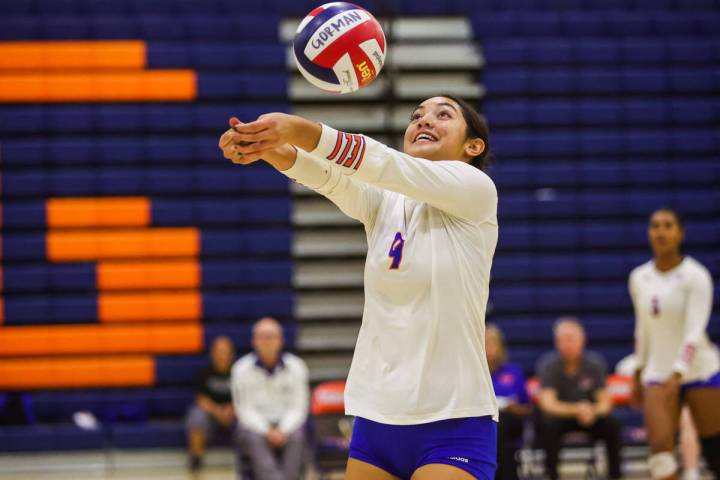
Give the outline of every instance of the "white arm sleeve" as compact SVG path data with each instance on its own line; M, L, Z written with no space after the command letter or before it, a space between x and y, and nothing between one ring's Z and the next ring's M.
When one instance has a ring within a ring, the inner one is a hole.
M353 180L341 172L339 168L334 168L332 163L317 158L297 147L297 157L294 166L281 173L326 197L339 207L343 213L361 222L369 229L374 222L377 211L382 200L382 190Z
M479 223L495 215L497 208L497 192L494 184L489 177L478 169L462 161L447 161L437 162L413 157L390 148L366 136L342 133L323 124L321 137L317 147L311 154L326 162L333 164L344 175L351 176L354 181L403 194L431 205L447 213L470 222Z
M243 427L258 433L264 434L269 430L270 426L269 422L254 408L251 398L252 393L252 389L245 385L243 379L248 377L233 366L231 377L231 392L236 416Z
M639 308L637 304L636 292L634 285L634 274L631 272L628 283L629 292L632 300L635 320L634 341L635 339L635 355L636 369L642 369L645 367L647 360L647 334L646 327L641 315L639 315Z
M290 434L302 427L307 417L309 405L308 370L303 364L298 364L297 371L293 371L293 378L294 382L292 386L291 397L291 403L286 411L281 418L278 424L278 429L286 434Z
M696 273L691 284L686 306L685 333L682 349L679 356L673 365L673 370L684 376L693 360L698 343L705 333L708 324L712 309L713 297L713 285L712 278L706 270L701 270Z

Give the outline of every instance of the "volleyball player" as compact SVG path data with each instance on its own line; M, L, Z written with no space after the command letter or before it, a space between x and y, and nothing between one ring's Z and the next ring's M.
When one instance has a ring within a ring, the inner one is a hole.
M718 353L705 332L712 309L713 291L712 279L707 269L694 259L681 253L681 245L684 238L683 224L678 214L670 209L659 209L650 216L648 235L654 258L633 270L629 279L629 288L634 306L636 321L635 335L637 366L633 392L636 401L642 404L651 452L649 466L652 477L656 479L677 479L677 465L674 452L681 403L686 403L689 407L698 430L704 457L716 476L720 478L720 369Z
M365 270L365 303L363 319L345 391L346 412L355 418L346 475L347 480L388 480L392 479L437 480L494 479L496 464L497 407L484 349L484 322L490 270L498 236L496 187L483 170L488 154L488 130L482 118L466 102L448 95L427 99L415 108L404 136L404 154L365 136L348 134L296 116L272 112L247 125L231 118L232 128L219 139L225 157L242 165L262 159L283 173L329 198L347 215L364 223L369 245Z

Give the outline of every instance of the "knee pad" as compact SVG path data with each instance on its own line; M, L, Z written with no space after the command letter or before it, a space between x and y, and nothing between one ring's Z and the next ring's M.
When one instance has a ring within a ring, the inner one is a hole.
M675 473L678 467L674 454L670 452L662 452L649 456L648 463L652 479L661 479L669 477Z

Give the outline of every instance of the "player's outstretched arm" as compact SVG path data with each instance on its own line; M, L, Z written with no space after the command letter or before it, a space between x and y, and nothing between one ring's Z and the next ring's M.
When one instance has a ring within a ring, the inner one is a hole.
M285 138L284 134L277 137L273 134L264 136L265 140L259 140L253 143L262 145L248 154L240 153L241 145L234 142L244 142L234 129L243 124L233 117L230 121L231 128L220 137L219 146L223 152L224 157L236 163L245 165L262 159L290 178L314 190L332 201L347 215L361 222L369 229L373 223L382 198L382 190L352 180L334 168L327 162L317 159L302 149L302 145L295 146L287 143L275 146L276 140L268 141L268 137L277 138ZM309 130L303 138L310 138L308 144L312 143L312 133L316 126L321 131L321 126L295 116ZM249 145L243 145L245 151L249 151ZM277 116L292 117L283 113Z
M345 175L352 176L353 180L400 193L427 203L455 216L474 222L480 222L496 214L497 194L494 184L484 173L462 161L432 161L416 158L390 148L368 137L340 132L329 127L296 116L279 113L270 113L262 116L254 122L236 125L230 137L235 146L235 155L245 159L238 162L255 160L262 157L264 150L286 143L296 146L338 169Z

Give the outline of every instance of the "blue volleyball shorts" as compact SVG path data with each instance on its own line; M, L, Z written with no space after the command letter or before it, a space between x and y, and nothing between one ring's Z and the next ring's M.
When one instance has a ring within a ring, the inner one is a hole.
M688 390L700 388L720 388L720 370L712 376L704 380L701 380L681 385L681 395L683 396Z
M413 425L390 425L376 422L360 417L355 418L349 450L349 457L375 466L402 479L410 479L416 469L429 464L448 464L463 470L481 480L492 480L495 476L496 466L497 423L489 416L452 419Z

